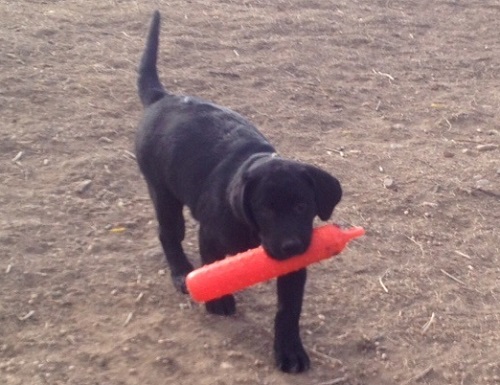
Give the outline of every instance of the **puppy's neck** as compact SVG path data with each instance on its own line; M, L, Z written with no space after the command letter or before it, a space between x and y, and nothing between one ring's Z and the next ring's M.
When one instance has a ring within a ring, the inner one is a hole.
M278 154L274 152L258 152L260 153L255 153L248 157L241 165L233 176L228 186L227 193L227 197L232 210L236 218L250 226L251 228L254 227L253 219L247 211L245 201L245 195L248 181L246 177L251 170L278 157Z
M253 154L242 164L241 169L246 171L261 164L271 160L275 158L279 158L279 154L275 152L270 153L268 152L264 152L260 153L257 153Z

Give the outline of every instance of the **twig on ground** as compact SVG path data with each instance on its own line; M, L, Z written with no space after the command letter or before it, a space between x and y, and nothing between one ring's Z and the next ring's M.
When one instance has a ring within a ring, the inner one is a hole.
M135 154L130 151L126 150L124 150L124 153L127 158L131 158L132 160L136 160L136 158Z
M318 383L315 385L333 385L342 383L348 380L348 376L346 375L335 379L323 382Z
M435 317L435 313L433 311L429 320L422 328L422 334L425 334L428 330L433 322L434 322Z
M373 73L374 73L381 76L387 77L390 81L394 81L395 79L394 77L387 73L385 73L378 71L374 69L372 69Z
M425 254L425 252L423 246L419 243L412 237L406 236L406 238L407 238L418 246L419 246L420 249L423 257Z
M132 319L134 313L132 312L130 312L127 317L123 325L123 326L127 326Z
M389 292L387 288L382 280L383 276L380 276L379 278L379 282L385 292L387 293Z
M448 277L456 282L465 286L466 286L466 283L457 278L444 270L445 269L440 269L440 271Z
M418 374L414 376L405 382L404 383L403 385L408 385L413 382L417 382L421 380L434 370L432 365L430 366Z
M16 156L12 159L12 162L16 163L17 162L21 159L24 153L23 151L19 151Z
M339 149L339 150L331 148L329 148L326 150L337 153L338 154L342 157L345 157L345 152L344 154L343 148Z
M338 365L343 365L343 362L340 360L330 356L324 353L318 351L314 348L310 351L314 354L320 358L325 359L325 360Z
M455 253L470 260L472 259L472 257L464 253L457 250L455 250Z
M24 321L32 317L35 313L35 311L33 310L31 310L25 315L17 318L21 321Z

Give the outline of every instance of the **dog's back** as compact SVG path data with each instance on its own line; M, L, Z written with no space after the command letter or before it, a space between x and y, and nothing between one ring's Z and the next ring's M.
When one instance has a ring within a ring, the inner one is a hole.
M236 169L236 165L242 162L255 152L263 152L274 153L274 149L256 127L234 111L195 97L174 95L166 91L159 79L157 65L160 25L160 13L155 11L139 68L138 85L138 93L145 110L144 116L136 138L136 151L138 163L149 184L156 184L158 188L169 188L177 198L193 210L203 189L210 185L209 179L215 169L229 178L229 169ZM225 171L224 164L232 165ZM218 180L224 179L219 176Z

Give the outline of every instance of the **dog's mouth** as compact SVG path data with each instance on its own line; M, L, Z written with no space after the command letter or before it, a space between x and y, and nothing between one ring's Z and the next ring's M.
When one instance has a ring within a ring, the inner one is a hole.
M305 253L309 245L305 242L291 238L293 239L288 239L276 244L270 245L263 241L263 247L267 254L272 258L276 260L285 260L301 254Z

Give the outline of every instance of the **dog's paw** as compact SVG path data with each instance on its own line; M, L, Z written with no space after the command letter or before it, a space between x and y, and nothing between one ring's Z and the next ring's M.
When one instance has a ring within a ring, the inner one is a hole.
M184 294L188 294L188 290L186 284L186 280L187 272L186 274L174 275L172 275L172 280L173 284L177 291L178 291Z
M291 344L287 343L276 344L275 349L275 358L277 367L282 371L288 373L298 373L303 372L308 370L310 366L310 360L300 341L296 343Z
M227 316L233 315L236 311L236 305L235 298L231 295L227 295L218 299L206 302L205 306L208 312L212 314Z

